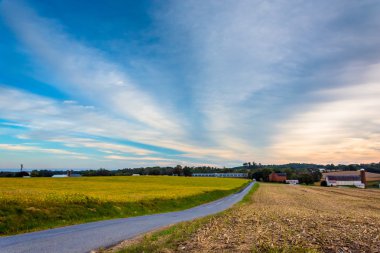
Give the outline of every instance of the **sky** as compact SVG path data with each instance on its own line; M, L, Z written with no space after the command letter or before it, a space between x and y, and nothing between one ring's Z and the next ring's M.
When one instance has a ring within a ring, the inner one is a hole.
M238 166L245 162L252 161L268 164L299 162L329 164L380 162L380 2L376 0L265 1L247 0L125 1L0 0L0 168L18 168L22 162L25 168L125 168L146 166L201 165L224 167Z

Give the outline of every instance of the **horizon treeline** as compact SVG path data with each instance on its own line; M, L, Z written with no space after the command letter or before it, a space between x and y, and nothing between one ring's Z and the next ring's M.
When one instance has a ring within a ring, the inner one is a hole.
M231 168L220 168L208 166L203 166L191 167L178 165L174 167L167 166L165 167L156 166L150 167L128 168L113 170L109 170L104 168L85 170L72 170L72 174L78 174L82 176L130 176L134 174L146 175L190 176L194 173L229 173L233 172L238 173L248 173L248 178L262 179L263 181L267 181L268 175L272 172L286 172L289 179L299 179L308 174L313 177L313 181L318 178L317 173L322 169L328 171L332 171L336 170L341 171L355 171L361 169L365 169L367 172L380 173L380 163L358 164L343 165L341 164L336 165L332 164L322 165L318 164L298 163L293 163L278 165L264 165L260 163L252 162L246 162L242 166ZM67 173L67 170L53 170L44 169L40 170L33 170L29 173L24 171L18 172L0 172L0 177L21 177L25 176L38 177L50 177L54 175L62 175Z

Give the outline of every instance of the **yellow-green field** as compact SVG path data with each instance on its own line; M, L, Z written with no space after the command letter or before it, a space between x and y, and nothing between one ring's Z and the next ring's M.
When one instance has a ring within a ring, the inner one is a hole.
M247 180L237 179L205 178L187 177L151 176L129 177L90 177L68 178L0 178L0 235L11 234L45 228L110 218L125 217L145 214L178 210L186 208L214 200L229 194L237 190L247 183Z

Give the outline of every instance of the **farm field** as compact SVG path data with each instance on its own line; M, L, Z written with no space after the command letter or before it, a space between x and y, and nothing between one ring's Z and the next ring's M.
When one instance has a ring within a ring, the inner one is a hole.
M257 191L252 194L249 202L233 208L225 213L202 220L178 225L165 231L160 231L147 236L130 244L122 250L110 251L122 253L133 252L275 252L380 252L380 191L376 189L365 189L294 186L279 184L269 184L261 183Z
M6 235L60 226L104 219L133 216L184 209L217 199L238 190L246 184L249 180L235 179L207 178L183 177L156 176L124 177L90 177L68 178L0 178L0 235Z

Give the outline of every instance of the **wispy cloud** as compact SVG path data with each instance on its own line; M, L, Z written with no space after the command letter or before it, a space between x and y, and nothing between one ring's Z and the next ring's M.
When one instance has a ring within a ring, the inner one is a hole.
M110 156L106 156L103 158L114 160L114 159L119 160L124 160L141 161L169 161L169 159L160 158L152 157L131 157L115 155L108 155Z
M345 94L340 93L326 101L326 96L317 96L318 92L336 88L340 91L345 90L347 86L355 93L363 88L359 85L365 80L361 72L380 60L380 51L377 46L380 41L375 30L380 28L379 12L380 5L372 1L344 1L293 2L284 1L270 2L266 1L208 2L201 5L196 1L188 1L184 2L172 1L164 12L160 11L156 13L158 21L162 23L167 31L165 35L169 44L173 41L192 53L189 60L196 64L200 70L192 86L195 101L202 115L204 130L213 141L231 151L241 159L250 158L266 162L295 161L323 161L323 154L316 159L309 153L301 152L307 145L307 140L294 144L298 149L283 154L282 150L289 150L286 143L280 144L274 136L284 136L284 140L291 142L294 136L286 135L283 125L287 125L296 133L302 133L303 126L292 127L297 121L297 115L319 113L328 117L345 117L346 121L355 121L356 117L337 107L334 115L328 113L337 106L342 106ZM321 124L321 128L300 138L322 138L325 130L335 127L331 119ZM360 107L356 104L366 104L369 93L346 103L352 107ZM353 146L334 161L353 161L349 157L356 152ZM351 136L358 135L361 130L345 127L344 132ZM374 109L366 113L367 121L380 116ZM303 121L315 126L316 119L311 116ZM373 89L379 90L379 77L375 77ZM376 154L372 153L364 160L377 159ZM315 151L322 151L324 146L320 145ZM372 128L371 133L376 134L378 128ZM377 141L372 136L367 143ZM186 35L180 40L176 34ZM332 109L320 111L322 107ZM339 150L331 146L330 151ZM356 69L359 62L361 67Z
M380 68L380 63L372 66L363 65L361 69L362 75L362 83L338 88L325 90L317 92L317 95L323 97L326 101L317 103L307 111L293 115L287 122L280 127L281 131L278 135L274 136L273 144L271 152L275 155L275 160L284 162L293 160L329 163L337 162L346 163L354 163L358 161L365 162L373 162L380 154L380 123L379 119L380 115L378 108L380 108L380 82L379 78Z
M42 18L35 14L33 10L16 1L4 1L1 5L1 11L10 25L38 62L44 66L47 71L55 73L55 77L51 79L53 85L57 85L61 89L72 96L89 101L93 104L106 109L130 121L136 121L164 131L169 131L173 134L178 134L182 132L174 115L174 108L165 108L157 101L130 79L122 68L109 61L97 50L86 46L76 41L63 31L65 30L53 20Z
M96 109L90 109L78 103L63 103L59 101L3 86L0 89L0 106L3 110L0 111L0 118L7 118L24 125L28 126L27 130L17 134L16 137L23 141L28 140L58 143L69 148L76 148L85 149L89 152L94 151L122 154L126 157L144 156L155 154L157 161L177 161L182 164L187 160L191 165L196 159L200 165L202 160L206 164L220 164L220 159L226 159L235 160L234 154L227 150L206 148L193 146L173 140L161 140L157 133L140 129L124 120L120 120L106 115ZM130 145L117 143L117 140L125 140L129 138L135 141L141 141L154 144L160 146L149 148L136 147L134 143ZM166 152L161 151L162 147L175 150L180 154L175 157L168 158ZM141 161L146 160L150 165L152 160L141 158L139 159L128 159L130 160ZM110 141L100 140L104 137L107 138L112 137L115 141ZM23 101L17 106L13 106L13 101Z
M53 86L68 96L63 100L0 85L0 118L8 119L4 124L25 129L9 129L3 133L25 139L62 145L62 149L81 149L99 153L95 156L119 166L124 162L139 165L144 162L162 164L177 163L236 165L244 161L275 162L301 161L328 162L357 162L379 160L379 112L380 68L379 32L380 26L380 4L376 1L320 1L316 2L298 1L208 1L201 4L197 1L172 1L151 3L152 24L143 29L149 45L135 45L141 52L148 48L150 52L139 56L148 66L134 66L151 69L140 76L131 74L132 70L98 49L92 47L57 19L41 17L38 8L28 7L24 2L4 0L0 4L0 12L30 58L34 77ZM174 82L172 94L159 92L169 80ZM154 80L154 85L146 85L145 79ZM130 63L137 60L130 54Z
M48 153L52 154L65 155L71 156L78 159L88 159L88 157L87 157L82 154L65 150L57 149L41 148L41 147L25 145L4 144L0 144L0 149L14 151L20 151L37 152Z
M78 104L74 104L61 103L58 101L10 88L4 87L0 87L0 106L2 109L0 112L0 117L11 119L29 127L29 132L18 135L18 138L24 139L31 138L66 144L99 149L105 148L109 149L140 154L152 153L150 151L129 146L102 142L87 138L75 138L69 136L82 135L107 136L113 136L121 138L123 135L128 136L143 136L148 139L155 135L151 134L147 131L141 131L136 127L118 119L108 117L100 112ZM19 101L15 106L14 101Z
M59 137L57 138L53 138L49 139L49 141L62 143L67 146L70 147L80 147L91 148L96 149L102 152L108 152L130 153L128 154L145 155L155 153L154 151L123 145L112 143L103 142L92 139L86 138L75 138Z

